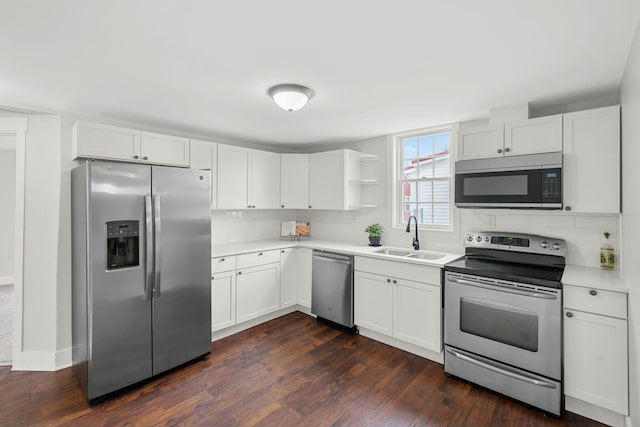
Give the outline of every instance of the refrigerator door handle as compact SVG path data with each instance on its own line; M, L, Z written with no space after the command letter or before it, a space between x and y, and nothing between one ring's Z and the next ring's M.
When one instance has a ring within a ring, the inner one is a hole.
M160 267L161 257L161 212L160 195L153 195L154 215L154 265L153 296L158 299L161 295L160 291L161 289L161 271Z
M153 219L152 200L150 195L145 196L145 228L146 232L145 241L145 260L146 258L145 266L144 289L144 294L143 299L146 301L151 299L151 292L153 288L153 248L154 244Z

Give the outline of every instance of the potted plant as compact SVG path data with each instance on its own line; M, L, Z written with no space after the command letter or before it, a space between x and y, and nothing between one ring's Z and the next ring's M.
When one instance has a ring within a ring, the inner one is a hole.
M382 236L383 229L381 225L376 223L376 224L369 225L365 230L365 232L369 233L369 238L370 246L380 246L381 234Z

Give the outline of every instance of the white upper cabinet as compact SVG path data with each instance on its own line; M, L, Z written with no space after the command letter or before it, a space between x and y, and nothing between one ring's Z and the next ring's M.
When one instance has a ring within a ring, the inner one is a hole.
M249 155L249 150L245 148L227 145L219 144L218 149L218 178L217 205L218 209L245 209L249 207L248 200Z
M114 126L82 121L76 121L73 126L72 139L72 156L74 159L79 158L91 158L110 159L130 161L140 161L140 144L141 132L137 130Z
M194 169L207 170L211 171L210 181L211 185L211 208L216 210L217 206L217 158L218 144L216 143L206 141L190 140L190 168Z
M309 206L309 154L280 154L280 207L287 209L307 209Z
M458 130L457 139L457 160L481 159L482 158L502 157L504 142L504 133L502 124L496 124L494 125Z
M314 209L339 210L347 210L358 209L360 205L360 153L352 150L338 150L318 153L314 153L309 156L309 208Z
M251 208L264 209L275 209L280 207L280 154L257 150L249 150L249 175L248 204Z
M550 152L561 152L563 144L562 131L563 122L562 115L556 115L505 123L505 134L503 154L509 156Z
M549 116L496 124L488 126L459 130L457 144L457 160L464 160L501 157L562 151L562 115Z
M275 209L280 207L279 194L280 154L234 146L219 144L218 149L218 180L217 209Z
M565 114L563 120L563 203L565 210L578 213L620 213L620 106L607 107Z
M189 156L190 146L189 139L150 132L141 131L141 159L146 162L157 164L180 166L189 167L190 154Z
M143 163L189 167L189 139L125 128L83 121L78 121L73 125L72 138L72 158L94 158L118 160Z

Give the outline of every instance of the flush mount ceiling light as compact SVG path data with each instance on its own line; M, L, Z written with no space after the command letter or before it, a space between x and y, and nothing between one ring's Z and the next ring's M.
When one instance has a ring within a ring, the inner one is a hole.
M287 111L295 111L300 109L305 106L308 101L313 95L312 90L304 86L293 84L280 84L270 88L268 92L278 106Z

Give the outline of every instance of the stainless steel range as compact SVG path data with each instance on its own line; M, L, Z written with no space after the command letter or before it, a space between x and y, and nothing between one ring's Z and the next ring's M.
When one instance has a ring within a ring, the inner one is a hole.
M566 247L564 240L532 235L497 232L471 232L464 235L465 256L445 265L444 312L445 371L449 373L558 415L562 413L562 290L561 279L565 265Z

